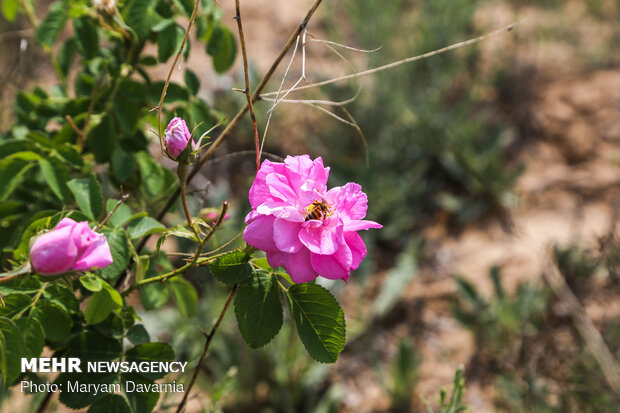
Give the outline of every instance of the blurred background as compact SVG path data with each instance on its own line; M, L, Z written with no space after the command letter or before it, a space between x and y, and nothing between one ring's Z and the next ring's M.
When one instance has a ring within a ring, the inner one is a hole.
M550 256L616 358L620 355L620 274L620 240L617 233L620 179L620 2L615 0L521 1L446 0L418 1L345 0L338 2L324 1L308 28L305 66L307 81L313 82L371 68L437 49L518 22L515 28L474 45L357 79L286 96L292 100L350 101L343 106L321 105L337 118L309 104L282 101L274 111L266 137L265 151L278 157L307 153L331 166L329 186L358 181L369 196L369 218L384 224L384 229L363 234L370 253L348 283L325 283L338 297L345 311L348 333L346 348L335 365L325 366L309 358L288 322L274 341L260 350L249 350L232 320L221 329L197 383L202 393L188 403L188 411L260 412L422 412L424 398L435 408L440 387L450 387L456 368L464 365L466 384L465 403L476 412L617 412L619 398L565 308L543 279ZM194 206L217 207L224 198L231 201L231 218L217 235L222 242L241 231L248 208L247 194L254 172L252 128L248 119L193 182ZM252 85L256 85L313 2L309 0L242 0ZM18 91L53 82L54 74L41 50L26 47L29 35L25 20L0 28L0 126L14 117L12 103ZM226 290L197 272L188 276L200 291L199 313L188 320L168 306L141 314L151 337L171 342L179 357L196 361L204 342L196 325L209 326L225 300ZM201 78L200 96L230 118L245 102L245 97L230 90L243 84L241 57L226 75L217 75L203 48L194 48L186 65ZM290 86L302 75L301 53L299 49L283 86ZM219 1L223 21L234 31L234 1ZM262 136L271 103L264 100L256 104L259 132ZM290 53L266 89L278 90ZM168 65L153 66L151 77L165 79ZM318 41L323 39L366 51L348 49ZM167 221L183 220L179 213L170 213ZM175 404L173 395L162 404Z

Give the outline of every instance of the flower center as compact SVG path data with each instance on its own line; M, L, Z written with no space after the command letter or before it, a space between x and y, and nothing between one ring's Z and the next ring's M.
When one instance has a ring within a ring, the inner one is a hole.
M324 200L320 201L316 200L306 207L307 214L305 218L305 222L312 219L325 221L325 219L333 214L331 206Z

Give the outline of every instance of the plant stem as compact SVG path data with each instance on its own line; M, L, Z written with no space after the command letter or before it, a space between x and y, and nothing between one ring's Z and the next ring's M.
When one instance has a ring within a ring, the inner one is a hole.
M206 342L203 351L186 390L183 398L176 411L176 413L181 413L184 408L191 390L196 380L198 373L207 353L213 338L219 327L231 303L237 289L238 284L235 284L232 288L222 309L211 331L206 336Z
M322 0L316 0L301 23L291 35L267 72L255 90L252 96L252 101L255 102L281 62L286 54L294 44L297 37L304 29L318 7ZM209 148L201 158L199 162L188 175L188 182L190 182L193 178L207 162L207 161L213 157L216 151L226 138L227 139L249 109L249 105L247 103L235 116L214 142L209 147ZM161 220L165 214L180 195L180 190L177 190L170 198L158 215L157 219ZM138 251L146 244L147 237L139 244Z
M160 98L158 106L158 126L157 133L159 138L161 151L164 152L163 140L161 130L161 117L163 108L163 104L173 71L183 51L184 47L189 35L191 28L195 20L199 7L201 0L195 0L193 10L183 39L179 49L171 66L170 67ZM141 247L137 250L140 251Z
M242 24L240 9L240 0L235 0L236 14L235 18L237 22L238 29L242 53L242 57L244 70L245 87L244 92L246 96L252 122L254 135L256 155L256 169L258 173L260 166L260 152L258 132L252 97L250 93L248 62L245 40Z

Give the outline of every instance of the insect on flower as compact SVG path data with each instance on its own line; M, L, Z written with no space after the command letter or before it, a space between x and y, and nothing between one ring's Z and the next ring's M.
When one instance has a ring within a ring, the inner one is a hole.
M351 270L356 270L367 253L366 246L357 231L373 228L382 228L380 224L364 219L367 209L367 197L358 184L350 182L341 187L327 188L329 168L324 167L321 157L313 160L307 155L287 157L282 164L265 160L258 172L248 195L252 210L246 217L246 227L243 237L248 244L266 252L267 260L272 267L284 267L295 283L311 281L319 276L327 278L348 280Z

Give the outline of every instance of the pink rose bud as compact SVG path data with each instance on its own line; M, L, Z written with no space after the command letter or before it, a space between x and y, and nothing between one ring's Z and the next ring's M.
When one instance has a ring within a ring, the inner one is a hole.
M192 151L197 149L195 142L191 139L191 134L184 120L179 117L175 117L171 121L166 129L164 136L164 140L168 153L174 160L184 151L189 141L191 141Z
M205 221L210 222L215 221L219 218L220 214L220 212L216 211L206 211L203 216ZM224 217L223 217L222 221L224 221L230 218L230 217L229 213L225 213Z
M92 231L87 222L77 222L69 218L63 218L53 230L38 237L34 242L30 250L30 260L36 272L42 275L53 275L73 271L82 271L98 269L110 265L113 261L108 243L104 235Z

